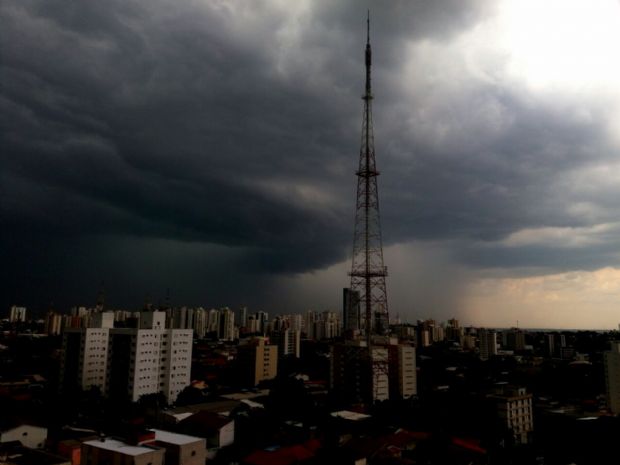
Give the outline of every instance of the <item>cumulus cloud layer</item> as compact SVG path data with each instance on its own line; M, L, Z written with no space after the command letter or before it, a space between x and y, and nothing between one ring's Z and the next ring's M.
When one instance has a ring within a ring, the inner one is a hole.
M0 205L5 290L3 301L46 302L70 293L85 300L104 280L117 290L119 303L135 302L139 294L163 292L161 287L175 288L180 299L198 301L215 295L217 303L255 301L275 307L292 283L285 276L308 276L345 262L351 247L356 163L360 129L365 15L357 2L212 1L156 0L63 2L28 0L0 5L2 51ZM514 276L617 266L617 201L620 197L618 160L620 99L612 83L619 74L612 45L619 33L620 10L616 2L600 2L596 8L577 0L541 7L534 1L371 2L374 58L375 124L385 245L434 244L413 258L416 270L450 262L455 281L464 280L462 270L511 269ZM394 278L395 307L408 309L407 285ZM575 31L591 31L585 43L573 40ZM417 305L435 306L428 294ZM309 278L305 290L320 286Z

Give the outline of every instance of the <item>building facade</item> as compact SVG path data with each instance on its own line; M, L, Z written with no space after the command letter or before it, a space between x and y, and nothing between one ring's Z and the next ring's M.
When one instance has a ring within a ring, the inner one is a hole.
M494 330L483 328L481 328L478 333L479 337L479 352L481 360L487 360L493 356L497 356L497 332Z
M515 442L519 444L525 444L529 442L529 437L534 428L533 417L532 394L528 394L525 388L521 387L515 387L506 385L499 388L497 392L489 397L495 402L498 417L504 422L506 426L512 430Z
M264 337L255 337L238 347L237 359L238 373L241 382L248 385L255 386L262 381L275 378L277 374L278 358L278 346L270 344L268 339Z
M271 336L271 339L274 344L278 346L278 353L280 357L293 356L291 357L300 358L301 336L301 332L287 328L279 331L274 331Z
M131 465L164 465L166 449L162 447L157 447L137 445L131 445L115 439L106 438L96 440L86 441L82 443L81 458L81 465L110 465L114 464Z
M620 414L620 341L613 341L611 344L611 350L604 353L605 373L606 382L607 404L611 411L615 414Z
M26 307L14 306L10 307L9 320L11 323L26 322L26 315L27 311Z
M94 386L101 390L107 397L137 401L142 395L162 393L170 404L174 402L179 392L190 383L193 329L166 329L166 312L148 312L140 313L139 328L112 328L114 314L110 312L92 316L91 323L99 326L94 328L71 328L64 331L61 367L61 389L68 393L77 388L87 390Z
M330 347L330 389L337 393L340 397L354 403L372 404L377 401L387 400L390 396L389 387L389 356L387 347L375 346L367 347L365 341L356 340L341 344L335 344Z
M389 385L390 399L406 399L411 397L417 395L416 349L412 346L403 344L391 344L387 346L389 353Z

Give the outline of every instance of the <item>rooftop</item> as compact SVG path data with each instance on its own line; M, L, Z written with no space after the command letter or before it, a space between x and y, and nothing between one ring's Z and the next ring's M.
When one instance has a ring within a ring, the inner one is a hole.
M238 401L246 399L252 399L257 397L264 396L268 395L270 391L269 389L262 389L258 390L243 392L239 392L221 395L220 397L232 400L238 400Z
M188 444L199 441L203 441L204 439L197 437L181 434L161 430L155 429L150 430L155 432L156 438L155 436L156 441L170 444L181 445Z
M106 438L103 440L93 440L84 442L83 444L96 448L108 450L130 456L137 456L152 452L158 448L139 446L134 446L115 439Z
M372 417L371 416L366 414L355 412L353 411L344 410L340 411L333 412L330 414L334 417L341 418L348 420L356 421L368 418Z

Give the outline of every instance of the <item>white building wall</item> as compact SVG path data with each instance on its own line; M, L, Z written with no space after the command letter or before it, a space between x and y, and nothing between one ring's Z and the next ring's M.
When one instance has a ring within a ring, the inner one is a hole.
M220 315L220 311L216 309L211 309L208 313L208 322L207 331L210 332L214 332L219 334Z
M235 330L234 319L235 315L233 311L227 308L220 310L220 330L219 338L223 340L230 341L234 339L235 334Z
M166 313L162 311L145 311L140 313L140 320L139 329L151 329L166 330Z
M25 322L26 320L26 314L27 310L26 307L12 306L10 310L9 321L12 322Z
M496 331L483 328L479 330L479 344L480 358L483 360L488 360L492 356L497 355L497 335Z
M164 383L163 390L166 397L170 403L174 402L180 391L191 383L191 367L193 336L193 330L169 330L166 335L168 342L166 352L161 354L161 359L166 358L165 366L166 370L162 378Z
M102 392L105 390L108 348L109 328L87 328L78 330L81 334L81 343L79 364L80 368L79 383L82 389L86 390L94 386L98 387Z
M235 424L234 420L221 427L219 434L219 447L223 447L234 444L234 438Z
M205 337L207 330L208 316L206 310L202 308L197 308L194 314L194 330L196 337L201 339Z
M142 395L156 393L162 390L159 385L160 373L160 347L162 331L158 330L138 329L132 339L132 351L130 358L133 367L132 376L131 397L133 401L137 401Z

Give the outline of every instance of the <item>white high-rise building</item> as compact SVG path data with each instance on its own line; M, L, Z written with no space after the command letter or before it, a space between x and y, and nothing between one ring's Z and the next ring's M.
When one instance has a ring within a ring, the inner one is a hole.
M481 360L488 360L492 356L497 356L497 334L495 330L481 328L478 333L479 335L479 350Z
M215 309L211 309L208 313L208 319L207 332L219 334L220 314L219 310Z
M65 334L70 335L73 331L74 337L78 338L80 345L78 378L77 381L80 388L86 390L94 386L103 391L105 387L107 364L107 357L109 334L110 328L82 328L76 329L73 328L66 330ZM63 345L63 349L71 350L72 348L68 345Z
M280 357L291 356L298 358L300 357L300 331L295 331L288 328L278 331L274 331L271 336L272 342L278 346L278 352Z
M204 338L207 332L208 319L208 315L205 309L201 308L197 308L194 314L194 330L196 337L201 339Z
M225 308L220 310L219 321L219 332L218 337L222 340L231 341L235 339L235 324L234 326L235 315L233 311L229 308Z
M188 311L187 307L182 307L180 308L172 309L172 314L173 328L178 329L186 329L188 326Z
M239 328L246 328L247 326L248 311L247 307L240 307L235 311L236 315L235 319Z
M300 314L292 314L290 318L290 329L301 332L303 329L303 316Z
M610 409L614 414L620 414L620 341L613 341L611 344L611 350L604 353L605 371L607 394L607 402Z
M332 339L336 337L340 336L341 330L340 323L340 319L338 315L334 312L325 311L322 315L323 337L327 339Z
M305 333L307 339L315 339L316 335L315 324L318 319L317 313L313 311L307 311L305 317Z
M45 333L51 336L56 336L62 334L62 322L63 320L62 315L53 312L49 312L46 316L45 323Z
M9 321L12 322L25 322L26 320L26 314L27 310L26 307L13 306L10 308Z
M62 347L63 357L61 363L61 387L70 392L77 387L83 390L87 390L94 386L104 392L106 385L110 329L113 328L114 312L105 312L97 318L91 319L92 327L88 328L68 328L64 330Z
M391 344L387 346L389 353L389 369L390 391L390 398L395 399L399 398L406 399L411 397L417 395L416 349L413 346L401 344Z
M364 341L349 341L345 344L335 344L330 347L330 387L337 395L354 403L360 402L369 404L389 399L389 356L387 347L373 346L369 349Z
M140 328L111 330L108 364L108 372L106 392L110 397L127 397L135 402L143 395L161 392L169 402L174 402L179 392L190 383L193 329L165 329L166 316L165 312L141 312Z
M139 328L115 328L107 327L70 329L65 331L63 339L63 357L61 367L61 383L64 389L70 390L76 386L86 390L93 385L99 387L108 397L125 398L136 402L144 394L163 393L168 402L173 402L181 390L190 384L193 329L166 329L166 312L147 311L140 314ZM113 320L113 313L111 319L104 316L92 318L94 322L101 321L103 326Z

